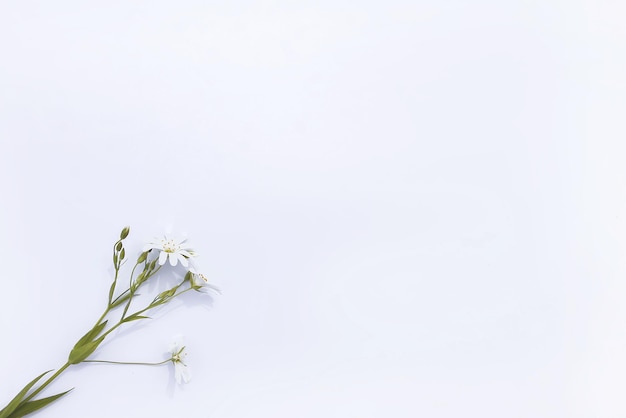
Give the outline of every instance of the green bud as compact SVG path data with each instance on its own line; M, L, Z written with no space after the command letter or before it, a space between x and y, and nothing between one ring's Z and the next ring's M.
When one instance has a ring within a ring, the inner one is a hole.
M158 295L157 300L161 301L165 301L171 298L175 293L177 289L178 288L174 288L167 290Z
M184 280L182 281L188 281L188 280L190 281L192 277L193 273L192 274L189 270L184 277Z
M121 240L125 239L129 234L129 230L130 230L129 226L127 226L121 231L120 238Z
M116 245L116 247L115 247L117 251L120 251L121 250L123 246L121 241L119 241Z
M141 253L137 261L138 264L144 262L147 258L148 254L147 250L146 252Z
M145 271L141 273L140 273L136 280L136 282L137 286L141 285L147 278L146 277Z
M122 261L125 257L125 250L123 247L120 253L120 258Z
M113 259L114 265L117 269L118 259L117 253L116 253L113 254Z

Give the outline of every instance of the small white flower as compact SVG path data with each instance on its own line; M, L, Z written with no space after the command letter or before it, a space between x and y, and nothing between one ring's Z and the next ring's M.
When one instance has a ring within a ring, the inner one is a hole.
M176 339L170 344L169 351L171 355L171 360L174 366L175 378L177 383L180 384L181 382L188 383L191 378L191 373L189 368L184 362L184 360L187 355L185 351L185 347L182 343L182 339Z
M164 237L156 239L144 246L143 251L147 251L155 249L160 251L158 262L160 265L164 265L168 258L171 265L175 267L179 261L184 267L188 267L189 264L188 259L195 256L195 254L188 246L185 242L187 239L175 239L164 236Z
M207 292L208 290L212 290L218 293L221 293L220 289L214 285L210 284L208 278L203 274L198 272L194 266L190 266L188 270L192 273L191 278L191 284L193 288L201 292Z

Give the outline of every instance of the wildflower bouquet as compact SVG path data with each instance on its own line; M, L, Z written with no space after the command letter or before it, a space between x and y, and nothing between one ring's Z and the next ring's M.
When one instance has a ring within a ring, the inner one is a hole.
M92 328L79 339L70 351L67 361L44 381L41 380L53 370L44 372L28 383L0 412L0 418L19 418L30 414L56 401L69 393L71 389L43 398L37 396L67 369L71 366L83 363L100 363L158 365L172 363L175 371L175 377L178 383L189 381L190 375L184 360L186 354L184 345L179 341L174 342L169 348L170 358L161 362L149 363L137 363L97 360L89 359L92 355L111 333L125 324L150 318L146 315L152 310L166 304L183 294L190 291L204 292L218 289L208 283L207 277L198 272L191 261L197 254L188 247L185 240L172 239L166 236L155 240L147 244L137 258L130 274L127 288L122 291L118 290L120 271L127 259L124 241L129 236L129 227L125 227L121 232L119 240L113 245L113 256L114 276L111 284L105 309ZM178 284L157 294L152 301L139 308L135 308L133 302L137 303L138 290L169 263L172 268L179 264L186 270L186 274Z

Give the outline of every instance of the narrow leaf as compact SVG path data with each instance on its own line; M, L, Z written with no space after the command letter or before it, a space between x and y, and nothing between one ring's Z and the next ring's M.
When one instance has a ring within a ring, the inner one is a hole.
M23 403L16 409L14 411L8 418L20 418L31 413L36 411L44 407L60 398L68 393L73 389L48 397Z
M104 339L106 337L102 336L102 337L90 342L85 343L79 346L75 346L70 353L68 360L69 364L76 364L80 363L92 354L98 347Z
M11 413L16 409L17 409L21 402L28 392L35 384L38 381L46 374L52 370L50 370L43 373L34 379L25 386L11 401L0 413L0 418L7 418L11 417Z
M111 306L111 309L115 308L119 306L129 299L131 295L127 289L125 292L116 298L113 302ZM135 296L140 296L137 294L135 294Z
M75 345L74 348L78 348L80 346L93 341L104 328L108 322L108 320L105 320L105 321L95 326L80 339L78 341Z
M137 315L132 315L125 319L124 318L124 322L129 322L137 320L146 319L151 319L151 318L147 316Z
M115 290L116 285L116 281L113 281L110 288L109 293L109 302L112 298Z

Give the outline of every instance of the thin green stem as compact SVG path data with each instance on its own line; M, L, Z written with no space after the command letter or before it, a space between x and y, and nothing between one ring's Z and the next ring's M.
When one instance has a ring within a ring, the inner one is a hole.
M161 266L159 266L147 275L146 276L136 288L133 288L132 283L132 274L131 272L130 289L130 296L124 308L121 318L122 322L127 316L126 315L131 304L132 299L135 294L136 290L151 277L155 275L161 268ZM146 269L147 267L147 260L146 262Z
M26 402L33 398L60 375L70 366L70 363L66 363L60 368L51 376L40 386L35 390L27 397L25 398L23 402Z
M135 270L140 263L136 263L131 272L130 278L129 281L129 287L133 286L132 285L132 282Z
M133 297L135 292L134 292L131 287L130 291L130 295L126 304L123 311L121 318L123 321L125 318L131 303Z
M121 265L121 261L118 257L120 256L117 253L117 246L122 240L120 239L114 244L113 249L114 266L115 272L114 280L110 288L108 300L108 305L110 306L112 302L113 294L114 294Z
M124 297L125 294L131 290L129 289L127 289L121 293L111 302L110 306L112 306L116 304L120 298Z
M133 297L135 293L136 289L133 288L133 278L136 267L141 263L136 263L131 272L131 274L129 280L129 287L130 295L128 300L124 308L121 318L122 320L124 319L129 308ZM144 268L144 272L146 271L148 263L147 259L146 258ZM148 275L148 277L146 279L150 277Z
M100 324L102 320L103 320L110 310L111 308L111 304L109 304L100 317L96 323L96 326Z
M123 316L118 323L113 326L102 335L105 339L109 334L126 322L124 319L128 317ZM135 312L128 316L129 317L136 315L140 315L149 310L154 308L158 306L163 303L155 304L153 303L148 306L140 310ZM179 296L189 291L194 289L192 288L188 288L172 296L166 303ZM183 283L181 283L176 287L180 287Z
M91 363L103 363L112 364L133 365L145 365L152 366L161 365L171 361L171 359L168 359L161 362L152 363L142 362L120 362L116 361L96 360L85 360L82 362Z
M112 327L101 336L104 337L103 340L113 331L118 328L118 327L124 323L124 321L123 320L119 320L121 321L119 322Z

